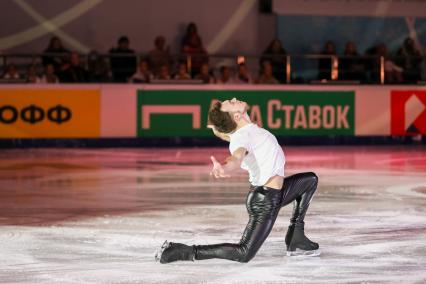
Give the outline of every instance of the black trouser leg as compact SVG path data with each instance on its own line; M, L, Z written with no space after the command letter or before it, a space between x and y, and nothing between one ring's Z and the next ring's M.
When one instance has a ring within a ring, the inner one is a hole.
M319 245L311 241L304 235L304 219L318 184L318 177L313 173L300 173L284 179L282 206L284 206L292 202L294 203L293 213L290 221L290 225L287 232L285 240L287 247L287 249L292 251L297 248L305 250L317 250Z
M292 202L294 202L293 214L290 220L291 224L304 224L304 218L308 209L313 196L316 190L318 182L317 176L311 172L306 173L301 173L288 177L284 179L282 202L282 207Z
M247 198L247 208L249 215L249 220L240 242L236 244L226 243L220 244L195 246L195 259L199 260L204 259L219 258L242 262L247 262L253 258L271 231L281 206L282 191L278 190L261 187L253 187L250 191Z

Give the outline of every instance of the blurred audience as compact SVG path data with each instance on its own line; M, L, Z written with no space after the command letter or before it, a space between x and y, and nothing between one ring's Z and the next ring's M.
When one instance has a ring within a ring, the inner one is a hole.
M279 84L279 81L274 77L273 72L272 64L268 61L264 61L262 66L262 70L260 75L257 81L258 84Z
M195 76L194 79L199 80L200 80L204 83L202 84L212 84L216 83L216 81L214 77L211 73L210 68L208 63L205 63L201 66L200 73Z
M319 59L318 64L319 71L318 74L318 79L321 80L331 80L332 62L332 56L336 56L336 49L335 44L331 41L327 41L324 46L323 51L322 49L321 55L326 56L324 57Z
M69 61L64 62L61 68L61 72L59 74L60 81L66 83L85 83L90 82L90 75L88 71L82 66L80 59L80 55L76 52L72 52Z
M186 63L179 63L178 68L178 70L174 77L175 80L190 80L191 78L192 77L188 74L187 67Z
M220 75L218 79L217 80L217 84L234 84L235 82L231 75L231 71L229 67L224 65L225 66L221 66L219 72L220 70Z
M44 67L48 65L48 64L52 64L54 66L55 72L59 72L60 69L65 60L68 58L70 51L67 49L63 47L62 42L60 38L56 36L55 36L51 38L47 47L44 51L42 57L42 62Z
M238 64L238 69L237 74L235 78L235 83L238 84L249 84L253 83L252 77L251 76L245 63L242 63Z
M88 54L87 58L87 61L88 71L91 76L91 81L94 82L109 82L111 78L109 67L107 62L105 58L99 55L97 51L92 51Z
M351 41L347 42L345 47L344 54L339 60L339 74L338 78L341 80L354 80L362 82L365 81L365 77L364 62L358 53L355 43Z
M37 66L33 64L30 64L27 68L26 78L25 78L27 83L40 83L41 79L39 77L37 73Z
M39 83L59 83L59 80L55 73L55 70L53 64L49 64L45 66L44 67L44 73L40 79Z
M9 80L14 81L12 80L17 80L21 79L21 75L20 75L16 66L14 63L11 63L6 66L5 72L2 77L2 79Z
M154 45L155 47L150 52L149 50L148 56L147 58L150 70L152 71L154 75L158 75L161 66L166 65L167 65L169 69L170 69L172 62L172 60L169 51L169 47L167 46L166 48L166 39L162 36L157 36L154 41Z
M157 76L155 76L155 79L160 80L170 80L171 78L170 74L170 70L168 66L166 65L162 65L160 68L160 70Z
M201 37L198 35L198 31L197 27L195 23L190 23L187 27L186 33L182 40L182 46L181 50L184 60L187 60L187 57L190 57L191 63L191 76L193 77L199 73L200 73L201 66L205 63L208 63L209 58L207 52L204 47L202 41Z
M129 80L130 83L150 83L153 78L153 76L149 69L148 63L146 59L141 59L139 62L137 72L130 77Z
M132 76L136 71L137 59L134 51L130 47L130 42L128 36L121 36L117 42L117 47L110 49L109 54L110 52L110 62L112 74L114 82L127 82L128 78Z
M411 38L406 38L402 46L398 51L396 60L398 65L400 65L403 69L403 75L405 83L417 83L417 81L421 80L421 65L422 59L420 50L415 46L415 41Z
M282 45L281 41L278 39L273 39L263 53L260 62L261 69L264 61L270 62L272 68L273 76L282 83L286 82L286 59L287 54L285 50Z

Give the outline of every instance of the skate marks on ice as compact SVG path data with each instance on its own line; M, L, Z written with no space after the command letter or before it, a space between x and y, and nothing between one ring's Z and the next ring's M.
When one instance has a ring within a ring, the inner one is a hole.
M6 151L0 152L0 282L11 283L360 283L424 283L426 279L426 166L426 151L369 149L333 149L323 148L287 148L287 175L298 172L315 170L320 178L319 188L306 218L306 233L313 240L319 242L322 253L320 257L286 257L284 238L291 212L291 205L282 209L271 234L254 259L246 264L220 260L181 262L164 265L154 262L154 252L165 240L192 244L206 244L238 241L247 222L247 215L244 202L247 191L246 176L242 173L231 179L219 182L211 180L208 173L210 166L206 152L219 156L226 156L226 149L168 149L155 151L139 149L89 150L32 150Z

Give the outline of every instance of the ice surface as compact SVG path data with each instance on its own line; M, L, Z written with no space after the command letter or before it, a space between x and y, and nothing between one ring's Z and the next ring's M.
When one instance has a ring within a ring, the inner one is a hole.
M248 219L244 202L248 187L246 173L240 172L230 179L215 182L208 174L211 153L221 160L227 155L226 148L180 149L21 149L0 151L0 283L363 283L426 283L426 147L317 147L285 148L287 160L286 175L304 171L315 171L319 177L319 188L306 218L306 232L311 239L319 243L322 254L318 257L286 257L284 238L291 211L290 207L283 208L272 232L254 259L246 264L222 260L210 260L163 265L154 261L154 252L166 240L194 244L206 244L238 241Z

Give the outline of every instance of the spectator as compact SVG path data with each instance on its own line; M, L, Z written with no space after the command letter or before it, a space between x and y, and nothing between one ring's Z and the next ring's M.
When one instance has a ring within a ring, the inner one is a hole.
M162 65L160 68L159 74L155 77L155 79L160 80L169 80L171 79L169 67L166 65Z
M262 72L257 82L259 84L279 84L279 82L273 75L273 71L272 64L268 61L264 61L263 64Z
M110 80L110 73L108 65L105 59L99 55L97 51L91 51L88 55L87 66L88 64L88 71L90 75L91 73L91 77L90 81L93 82L109 82Z
M59 37L55 36L50 39L50 41L48 47L44 50L42 58L42 63L45 68L48 64L52 64L54 66L55 72L59 72L60 69L62 65L66 59L69 55L70 51L68 49L64 48L61 41Z
M339 60L339 79L344 80L352 80L365 81L365 73L363 61L360 57L357 51L355 43L351 41L346 43L344 52L344 56Z
M217 81L217 84L233 84L235 83L231 76L231 71L229 67L227 66L221 66L220 69L220 75Z
M178 71L174 77L174 79L179 80L190 80L191 78L187 71L187 67L185 63L180 63L178 66Z
M61 81L61 82L68 83L85 83L90 82L90 75L88 71L84 68L82 66L80 60L80 56L77 52L72 52L70 56L70 61L64 63L61 69L62 70L59 76Z
M402 46L397 53L397 64L401 66L404 69L403 72L404 81L407 83L417 83L421 78L420 73L421 75L421 62L422 60L420 51L415 47L415 44L413 38L406 38Z
M139 62L138 68L137 72L130 77L129 80L130 83L150 83L153 78L153 76L149 70L148 64L147 60L143 59L142 58Z
M327 41L322 52L320 54L327 57L320 58L318 63L319 69L318 79L323 80L331 80L332 62L332 56L336 56L336 51L335 44L331 41Z
M40 79L38 75L37 74L37 69L35 65L33 64L32 64L27 67L26 82L29 83L40 83Z
M211 75L209 65L208 63L205 63L201 66L200 73L195 76L194 79L200 80L204 83L202 84L212 84L216 82L215 78Z
M208 55L202 43L202 38L198 35L197 28L195 23L190 23L187 28L186 33L182 41L182 53L184 56L185 61L189 55L191 59L191 72L192 78L200 72L201 67L204 63L208 63Z
M110 63L114 82L127 82L128 78L132 76L136 72L136 68L137 60L135 54L133 50L129 48L130 42L127 36L121 36L118 40L118 47L110 49Z
M149 52L148 55L148 61L150 69L154 74L154 75L158 75L161 66L166 65L167 65L169 69L170 69L172 61L169 52L169 46L165 47L166 45L166 41L164 37L162 36L158 36L155 38L154 45L155 45L154 49Z
M21 77L19 73L15 64L11 63L12 64L7 65L5 72L2 77L2 79L11 80L11 81L16 80L20 80L21 78Z
M240 63L238 66L238 71L237 75L235 79L235 83L240 84L249 84L253 83L252 77L251 76L248 71L248 69L245 63Z
M55 70L53 64L49 64L44 67L45 71L43 76L40 79L39 83L59 83L59 79L58 78L55 74Z
M286 57L287 53L283 47L281 42L278 38L271 41L271 42L265 50L262 55L261 61L260 63L263 68L263 61L268 61L271 63L273 71L273 76L277 79L282 83L286 83Z

